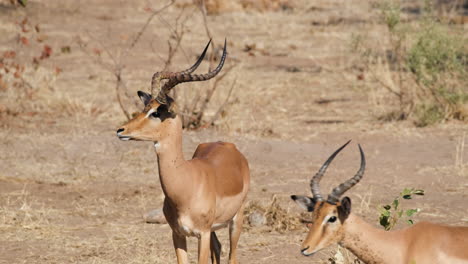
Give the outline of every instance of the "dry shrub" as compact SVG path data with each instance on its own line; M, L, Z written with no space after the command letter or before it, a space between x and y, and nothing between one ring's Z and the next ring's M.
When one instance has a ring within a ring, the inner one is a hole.
M159 56L162 60L163 67L157 71L163 72L168 71L178 72L182 66L173 66L174 57L179 53L183 53L187 59L191 57L196 58L200 56L187 56L182 47L184 43L185 36L191 34L190 28L187 26L193 17L199 15L203 18L207 39L211 39L211 51L207 57L209 69L213 69L219 62L224 46L214 44L216 38L211 35L205 12L201 7L199 12L191 12L186 4L178 2L177 6L181 8L178 14L167 21L162 15L165 10L174 4L176 0L170 0L167 4L157 9L151 9L146 21L135 34L128 33L131 37L127 40L117 40L121 43L115 47L108 43L115 35L109 35L105 37L90 37L93 41L85 41L78 36L78 43L85 54L89 56L94 62L115 77L115 91L118 103L125 117L129 120L139 113L140 102L134 94L133 89L136 85L131 83L129 79L131 67L126 65L132 56L135 47L141 40L142 36L146 34L147 29L153 27L157 17L162 28L168 29L167 36L163 37L167 40L167 51L164 56ZM196 89L173 89L170 94L177 104L177 109L183 121L183 129L195 129L208 127L214 125L217 120L225 115L225 108L229 103L231 95L236 83L235 79L229 84L224 83L220 84L237 64L225 65L221 73L210 81L199 84L184 84ZM227 91L223 99L215 110L211 109L210 104L222 88L220 86L225 86ZM153 50L164 50L164 46L153 41L150 46L159 47ZM153 91L153 86L150 93L154 96L157 91ZM102 47L96 50L95 46ZM162 81L163 85L167 80ZM165 34L163 31L158 33Z
M302 219L307 217L303 212L298 218L297 215L290 213L288 209L284 209L279 203L277 196L273 196L271 202L267 205L254 201L249 202L244 211L245 217L244 221L248 221L248 218L252 213L257 212L263 215L266 221L265 226L267 227L267 231L276 231L282 233L289 231L298 229L304 225ZM247 222L244 226L248 229L249 227Z
M40 91L52 90L57 77L63 69L50 67L47 62L56 52L51 46L42 39L43 32L40 25L32 22L27 16L16 21L12 31L6 34L5 39L13 39L6 42L8 49L2 48L0 51L0 114L15 115L21 114L27 111L35 110L46 107L43 101L38 105L38 101L42 98L38 95ZM10 36L18 36L13 38Z
M402 8L398 0L388 0L382 3L381 9L382 19L387 28L386 34L383 39L388 38L388 45L382 50L382 46L374 47L370 42L362 51L362 57L366 62L365 69L380 88L373 88L374 94L377 89L388 91L380 104L384 107L390 106L391 111L387 111L378 118L386 121L401 120L410 120L417 126L422 127L452 119L464 121L468 120L466 105L468 101L467 78L468 51L465 44L467 38L460 34L460 29L441 22L434 14L432 3L426 0L422 14L416 21L410 23L402 18ZM400 109L395 109L395 104ZM357 44L361 41L357 39Z

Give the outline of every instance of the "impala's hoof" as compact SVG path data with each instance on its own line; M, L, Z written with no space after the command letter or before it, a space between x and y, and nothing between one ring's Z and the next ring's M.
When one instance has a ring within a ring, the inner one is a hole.
M167 222L162 209L160 208L161 209L156 209L149 212L144 215L143 217L146 223L161 224L166 224Z

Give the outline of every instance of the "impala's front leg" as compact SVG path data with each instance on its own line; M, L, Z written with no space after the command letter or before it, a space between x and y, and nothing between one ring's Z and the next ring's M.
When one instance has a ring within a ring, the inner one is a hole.
M210 244L211 232L209 231L207 232L205 232L201 233L199 240L198 249L198 264L208 264L208 262L210 254Z
M187 247L186 241L186 237L176 233L178 232L173 231L172 233L173 239L173 243L175 250L177 258L177 263L180 264L188 264Z

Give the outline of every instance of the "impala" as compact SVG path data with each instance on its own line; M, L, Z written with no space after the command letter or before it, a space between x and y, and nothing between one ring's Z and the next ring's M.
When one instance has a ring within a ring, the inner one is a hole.
M468 227L453 227L426 222L422 222L405 229L396 231L385 231L372 226L351 212L351 201L349 197L340 198L344 193L360 181L363 176L366 164L364 154L359 144L361 160L360 168L355 176L333 189L325 201L320 192L319 182L329 165L335 157L349 142L349 141L331 155L312 179L310 185L313 197L293 195L290 197L303 208L312 213L312 222L309 226L309 231L302 245L301 253L306 256L311 256L318 251L331 245L337 243L350 250L365 263L417 264L432 263L452 263L468 263Z
M210 42L194 65L187 70L175 73L165 72L156 72L152 78L151 90L159 90L157 97L139 90L138 95L145 105L143 112L139 114L127 123L117 130L117 136L122 140L134 140L153 141L156 150L160 181L165 198L163 208L164 215L172 230L173 245L175 249L178 263L188 263L186 236L194 236L198 238L198 263L207 263L211 252L212 263L220 263L221 245L214 231L229 225L230 246L229 263L237 263L236 256L236 250L242 227L243 219L243 209L250 182L249 168L246 158L239 152L234 144L223 142L203 143L198 146L191 160L185 160L182 151L182 124L181 117L177 114L174 101L168 94L173 87L182 82L203 81L211 79L221 71L227 55L225 42L222 56L219 64L213 71L200 75L192 74L202 61ZM161 80L167 81L162 85Z

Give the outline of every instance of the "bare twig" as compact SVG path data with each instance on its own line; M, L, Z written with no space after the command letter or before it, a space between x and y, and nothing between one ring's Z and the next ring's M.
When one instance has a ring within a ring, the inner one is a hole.
M213 66L215 55L216 57L216 45L214 41L208 25L207 16L207 12L205 2L205 0L200 0L198 6L200 11L202 15L204 28L205 28L206 36L207 34L208 38L212 40L212 44L211 49L212 47L212 52L209 58L209 62L210 62L209 66L209 70L211 70Z
M161 8L152 12L152 13L147 19L145 23L140 30L135 36L130 44L127 48L125 52L123 53L124 57L129 53L138 42L139 40L146 30L146 29L156 15L157 15L174 4L175 2L175 0L170 0L170 2Z
M399 98L401 97L401 94L393 89L392 87L388 85L379 78L374 71L370 70L371 73L376 81L389 91L391 93L395 95Z
M215 114L210 121L211 122L207 122L203 127L207 127L213 125L215 121L219 118L219 116L224 110L231 96L233 90L237 81L237 78L235 78L233 82L226 98L222 105L220 106Z
M209 90L208 90L204 99L201 106L200 110L197 115L195 119L197 124L201 124L201 120L202 120L209 102L210 102L213 95L218 86L218 85L224 78L236 65L237 64L234 64L226 69L223 74L216 78L213 84Z
M122 111L128 120L132 119L130 114L125 108L123 105L123 103L119 92L120 88L122 85L121 72L120 70L116 70L115 74L116 80L116 89L115 87L116 92L117 100Z
M160 17L160 21L166 24L167 28L171 29L172 38L175 40L175 47L169 39L168 42L168 53L167 57L164 61L164 67L162 71L166 71L170 66L175 55L181 49L185 56L186 56L184 51L181 47L181 43L186 31L185 29L188 18L184 19L181 23L180 20L182 19L185 9L185 7L177 17L175 22L175 26L173 29L171 26L165 19L161 18ZM171 92L175 99L176 97L176 91L175 89ZM152 86L151 91L152 95L154 91Z

